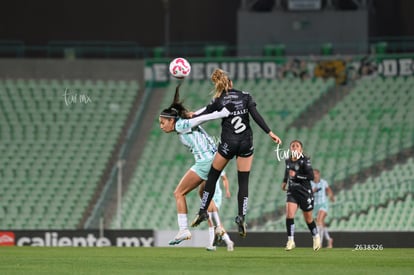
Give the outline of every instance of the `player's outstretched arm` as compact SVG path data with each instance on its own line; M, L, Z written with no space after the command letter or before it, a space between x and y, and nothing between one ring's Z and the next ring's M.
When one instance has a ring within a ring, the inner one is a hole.
M283 143L282 142L280 138L271 131L271 130L261 115L257 110L255 105L251 105L249 108L249 112L252 117L257 124L261 127L263 131L267 133L273 141L279 144Z
M228 108L224 108L219 111L217 111L210 113L205 114L194 117L188 120L191 128L199 125L207 121L211 120L218 119L226 117L230 114L230 111L226 109Z

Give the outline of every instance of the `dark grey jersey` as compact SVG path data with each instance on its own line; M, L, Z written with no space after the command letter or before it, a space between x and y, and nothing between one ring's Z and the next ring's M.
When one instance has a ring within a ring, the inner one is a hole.
M225 107L231 112L229 116L222 119L222 134L221 136L222 140L226 140L243 139L252 136L252 130L251 130L249 114L251 115L256 122L266 133L271 131L261 116L256 109L256 103L248 92L232 89L227 92L223 92L220 97L214 99L206 108L205 112L209 113L220 110Z

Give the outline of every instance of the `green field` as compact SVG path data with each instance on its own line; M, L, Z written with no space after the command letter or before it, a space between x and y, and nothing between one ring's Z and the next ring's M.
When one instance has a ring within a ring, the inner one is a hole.
M379 251L352 251L352 249L325 249L315 252L310 248L298 248L288 253L281 248L235 248L235 252L227 252L225 248L220 248L215 252L208 252L201 248L182 248L178 247L166 248L117 248L113 247L99 248L67 248L23 247L0 247L0 274L102 274L239 274L335 274L414 274L414 249L386 249Z

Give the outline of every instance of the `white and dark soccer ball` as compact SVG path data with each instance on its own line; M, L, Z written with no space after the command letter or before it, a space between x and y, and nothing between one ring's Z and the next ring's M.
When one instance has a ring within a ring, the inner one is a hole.
M191 70L191 65L185 58L179 57L171 61L169 67L170 74L174 77L178 79L182 79L186 77L190 74Z

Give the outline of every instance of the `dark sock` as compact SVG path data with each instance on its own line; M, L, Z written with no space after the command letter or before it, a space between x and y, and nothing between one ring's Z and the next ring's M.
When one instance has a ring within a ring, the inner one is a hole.
M199 213L204 212L206 212L211 201L213 197L215 190L217 181L219 178L222 171L217 170L214 168L212 166L208 174L208 178L205 185L202 195L201 200L201 204Z
M295 227L294 223L294 219L288 219L287 217L286 222L286 228L288 237L293 237L294 235L294 231Z
M307 224L308 227L312 235L312 236L316 236L318 234L318 230L314 221L310 222L312 223Z
M239 187L238 194L238 215L243 217L244 218L247 212L248 202L248 191L249 175L250 171L244 172L238 171L238 183Z

